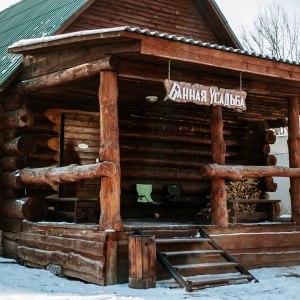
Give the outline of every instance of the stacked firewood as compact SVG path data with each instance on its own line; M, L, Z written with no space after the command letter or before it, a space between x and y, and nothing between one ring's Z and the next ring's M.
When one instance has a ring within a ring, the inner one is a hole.
M246 178L239 181L231 181L227 183L226 184L227 199L235 200L240 199L259 199L259 196L261 192L259 188L258 187L259 182L257 179L251 178ZM239 212L248 213L254 212L256 208L256 204L254 203L245 204L239 204L238 206L238 210Z

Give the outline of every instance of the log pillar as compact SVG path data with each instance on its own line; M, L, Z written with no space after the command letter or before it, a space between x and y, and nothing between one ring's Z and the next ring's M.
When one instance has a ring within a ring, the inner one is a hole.
M118 89L117 82L117 74L112 71L101 71L100 74L99 101L100 111L100 148L99 153L100 161L110 161L114 163L116 167L116 172L114 176L110 178L106 177L101 177L100 202L101 213L99 226L100 230L112 229L118 231L122 231L122 222L120 212L120 196L121 192L120 183L120 161L119 138L118 113L117 108Z
M300 168L300 146L299 142L300 138L299 129L299 105L297 96L289 97L288 106L288 138L289 160L290 168ZM292 214L292 221L295 222L300 223L300 176L295 178L290 178L290 191Z
M213 163L216 163L220 165L225 165L225 159L226 145L224 141L223 131L223 127L222 106L211 106L211 117L210 121L211 125L211 139L212 157ZM228 222L227 199L225 185L225 179L213 179L211 182L211 215L212 223L219 226L224 227L228 227Z

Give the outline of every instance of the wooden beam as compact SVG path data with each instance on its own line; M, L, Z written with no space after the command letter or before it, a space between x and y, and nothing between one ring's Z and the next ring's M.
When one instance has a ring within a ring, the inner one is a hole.
M228 227L228 222L227 199L225 185L225 180L221 178L222 179L212 179L211 184L211 195L210 199L211 203L211 215L212 223L216 225L223 227ZM211 106L211 120L210 118L211 125L211 136L212 158L213 162L221 165L225 164L226 145L224 141L223 131L223 127L222 106Z
M202 167L201 172L202 176L207 177L213 179L222 179L220 178L231 180L240 180L244 178L259 178L271 176L278 177L300 177L300 167L295 168L291 168L278 166L257 166L235 165L236 166L228 165L209 164Z
M25 168L20 170L18 176L20 177L22 184L35 185L54 185L58 183L64 183L78 181L82 179L90 179L104 177L113 177L116 171L115 165L111 162L106 161L104 162L87 165L71 165L63 167L56 167L34 168Z
M300 143L299 124L299 106L298 97L289 97L288 108L288 140L289 158L290 168L300 168L300 146L299 141ZM299 176L295 178L290 178L290 192L292 212L292 221L295 222L300 223L300 173Z
M120 184L120 161L119 132L118 119L117 102L118 96L117 75L115 72L107 71L102 71L100 74L99 101L100 111L100 149L99 154L100 160L108 160L114 162L116 169L115 175L111 178L101 178L100 201L101 213L99 226L101 230L112 230L121 231L123 227L120 212L120 195L121 191Z
M175 62L177 61L210 67L227 70L229 74L235 72L243 72L244 75L248 75L261 76L261 79L278 79L296 83L300 81L300 73L299 66L280 62L276 62L273 60L265 59L223 50L215 49L209 47L187 44L164 39L157 39L156 37L148 36L142 36L142 43L141 54L153 56L172 60ZM136 34L129 32L122 32L122 36L129 36L134 37Z
M13 89L9 90L9 93L16 93L25 94L41 90L59 85L67 83L94 75L98 74L101 70L114 70L117 66L117 59L110 57L105 57L105 58L90 62L79 65L49 74L38 77L28 80L23 81L15 86Z
M171 66L171 76L173 80L205 84L214 84L221 87L232 89L240 89L239 74L241 73L227 71L230 76L226 76L219 74L215 68L213 76L209 73L207 67L202 65L196 66L187 62L184 65L185 69L183 69L181 64L177 61L172 61ZM161 65L144 62L133 61L122 59L118 69L118 77L157 82L162 83L168 76L167 59L165 65ZM248 91L248 98L250 95L263 94L263 98L268 94L275 98L273 101L282 101L282 99L276 99L276 95L281 96L296 94L300 94L300 88L296 85L292 87L286 84L286 82L276 82L276 86L271 82L264 82L265 79L260 78L260 80L252 76L251 78L244 73L243 74L243 90Z

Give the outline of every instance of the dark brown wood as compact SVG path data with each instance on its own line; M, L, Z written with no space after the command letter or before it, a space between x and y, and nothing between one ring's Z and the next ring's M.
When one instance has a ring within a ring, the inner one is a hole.
M117 61L115 58L108 57L80 65L67 69L38 77L30 80L23 81L14 87L11 92L15 92L23 94L40 90L58 85L64 83L68 83L80 79L94 75L98 73L102 70L112 70L117 66Z
M275 192L277 189L277 183L274 183L273 178L271 177L266 177L265 180L267 191L271 192Z
M3 168L4 170L9 171L13 171L19 169L25 168L27 164L27 161L25 157L21 156L7 156L0 159L0 164Z
M6 199L2 201L1 202L1 207L0 212L2 216L9 218L25 219L35 221L41 220L42 214L43 212L42 205L41 201L37 198L29 197L25 197L27 198L10 199Z
M19 198L24 198L26 193L25 188L21 189L7 188L2 188L1 192L4 197L8 199Z
M230 211L229 220L233 223L238 223L239 221L243 222L264 221L266 220L272 222L276 222L276 216L278 216L280 212L280 205L279 207L280 200L252 199L240 199L236 200L228 200L228 208ZM239 204L253 204L257 206L255 212L248 212L250 213L243 212L239 212Z
M105 253L104 251L106 265L105 280L105 285L109 285L116 284L117 282L117 276L114 275L117 274L118 254L117 256L118 243L117 236L116 232L108 232L106 236L106 244Z
M224 227L228 227L228 214L226 202L227 198L226 196L225 181L224 179L212 179L211 184L211 195L210 199L211 203L211 215L212 223L219 226ZM221 165L225 164L225 159L226 145L224 141L223 132L223 127L222 106L211 106L211 137L212 157L212 161Z
M77 181L82 179L86 179L99 178L104 176L110 177L114 177L116 170L115 165L111 162L104 162L88 165L79 166L77 165L72 165L64 167L32 168L25 168L19 171L19 175L21 182L28 185L32 184L35 185L54 185L58 183L72 182Z
M92 283L100 285L104 285L103 272L103 262L91 260L79 254L73 253L72 255L59 251L50 251L33 248L23 246L19 246L17 252L18 250L18 256L26 263L28 262L33 264L36 268L38 266L44 268L49 264L54 263L63 267L63 274L66 276L76 278ZM79 272L78 265L82 266L81 267Z
M249 165L264 166L264 165L271 166L276 166L277 164L277 159L275 155L263 155L263 153L261 154L253 155L253 154L248 155L247 160L247 161Z
M24 187L24 185L21 181L18 170L14 171L6 172L2 173L1 182L2 187L7 188L20 189Z
M289 98L288 107L288 138L289 160L290 168L295 169L295 168L300 169L300 145L299 122L299 105L298 101L299 101L298 97L294 96ZM292 212L292 221L295 222L300 223L300 176L290 179L290 192Z
M4 110L10 111L15 110L21 107L26 107L28 103L28 100L26 96L24 95L18 94L14 94L6 97L5 96L2 102L3 106L6 109Z
M155 288L156 284L156 255L155 236L140 236L134 235L129 238L128 253L129 251L129 283L128 285L130 288L141 289Z
M2 105L0 103L0 117L2 117L6 111Z
M25 108L20 108L18 109L13 111L9 111L4 114L1 119L1 123L2 123L4 129L9 129L23 127L30 127L32 126L34 122L34 118L32 113L29 109Z
M209 178L219 179L222 178L234 180L240 180L247 177L254 178L259 178L268 176L285 177L299 177L300 173L300 168L292 168L276 166L247 166L237 165L233 166L225 165L211 164L204 166L201 170L202 175Z
M33 154L36 150L36 146L32 137L33 136L27 135L22 135L22 136L6 141L2 147L2 152L7 155L11 155L9 156L15 155L24 156Z
M121 178L120 163L119 136L118 118L117 101L118 97L117 74L114 72L102 71L100 74L100 84L98 98L99 96L100 116L100 151L99 153L100 161L110 161L114 163L116 167L116 172L113 178L105 177L101 177L100 204L101 209L100 224L100 230L111 229L118 231L122 230L122 222L120 212L120 182Z

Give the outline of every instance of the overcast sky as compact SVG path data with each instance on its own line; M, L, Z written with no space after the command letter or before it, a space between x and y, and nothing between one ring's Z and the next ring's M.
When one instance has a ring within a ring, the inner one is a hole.
M269 4L275 2L275 0L215 0L219 7L235 34L238 36L242 25L247 26L252 24L254 17L258 14L259 7L263 8ZM278 3L282 3L286 9L288 13L292 15L296 13L300 17L300 0L277 0Z
M242 24L246 26L251 25L253 19L257 14L259 6L264 7L269 3L276 1L274 0L215 0L229 24L237 36L238 38L240 29ZM300 0L275 0L281 3L285 6L288 12L292 14L296 13L300 16ZM0 11L6 8L15 3L21 0L0 0Z

